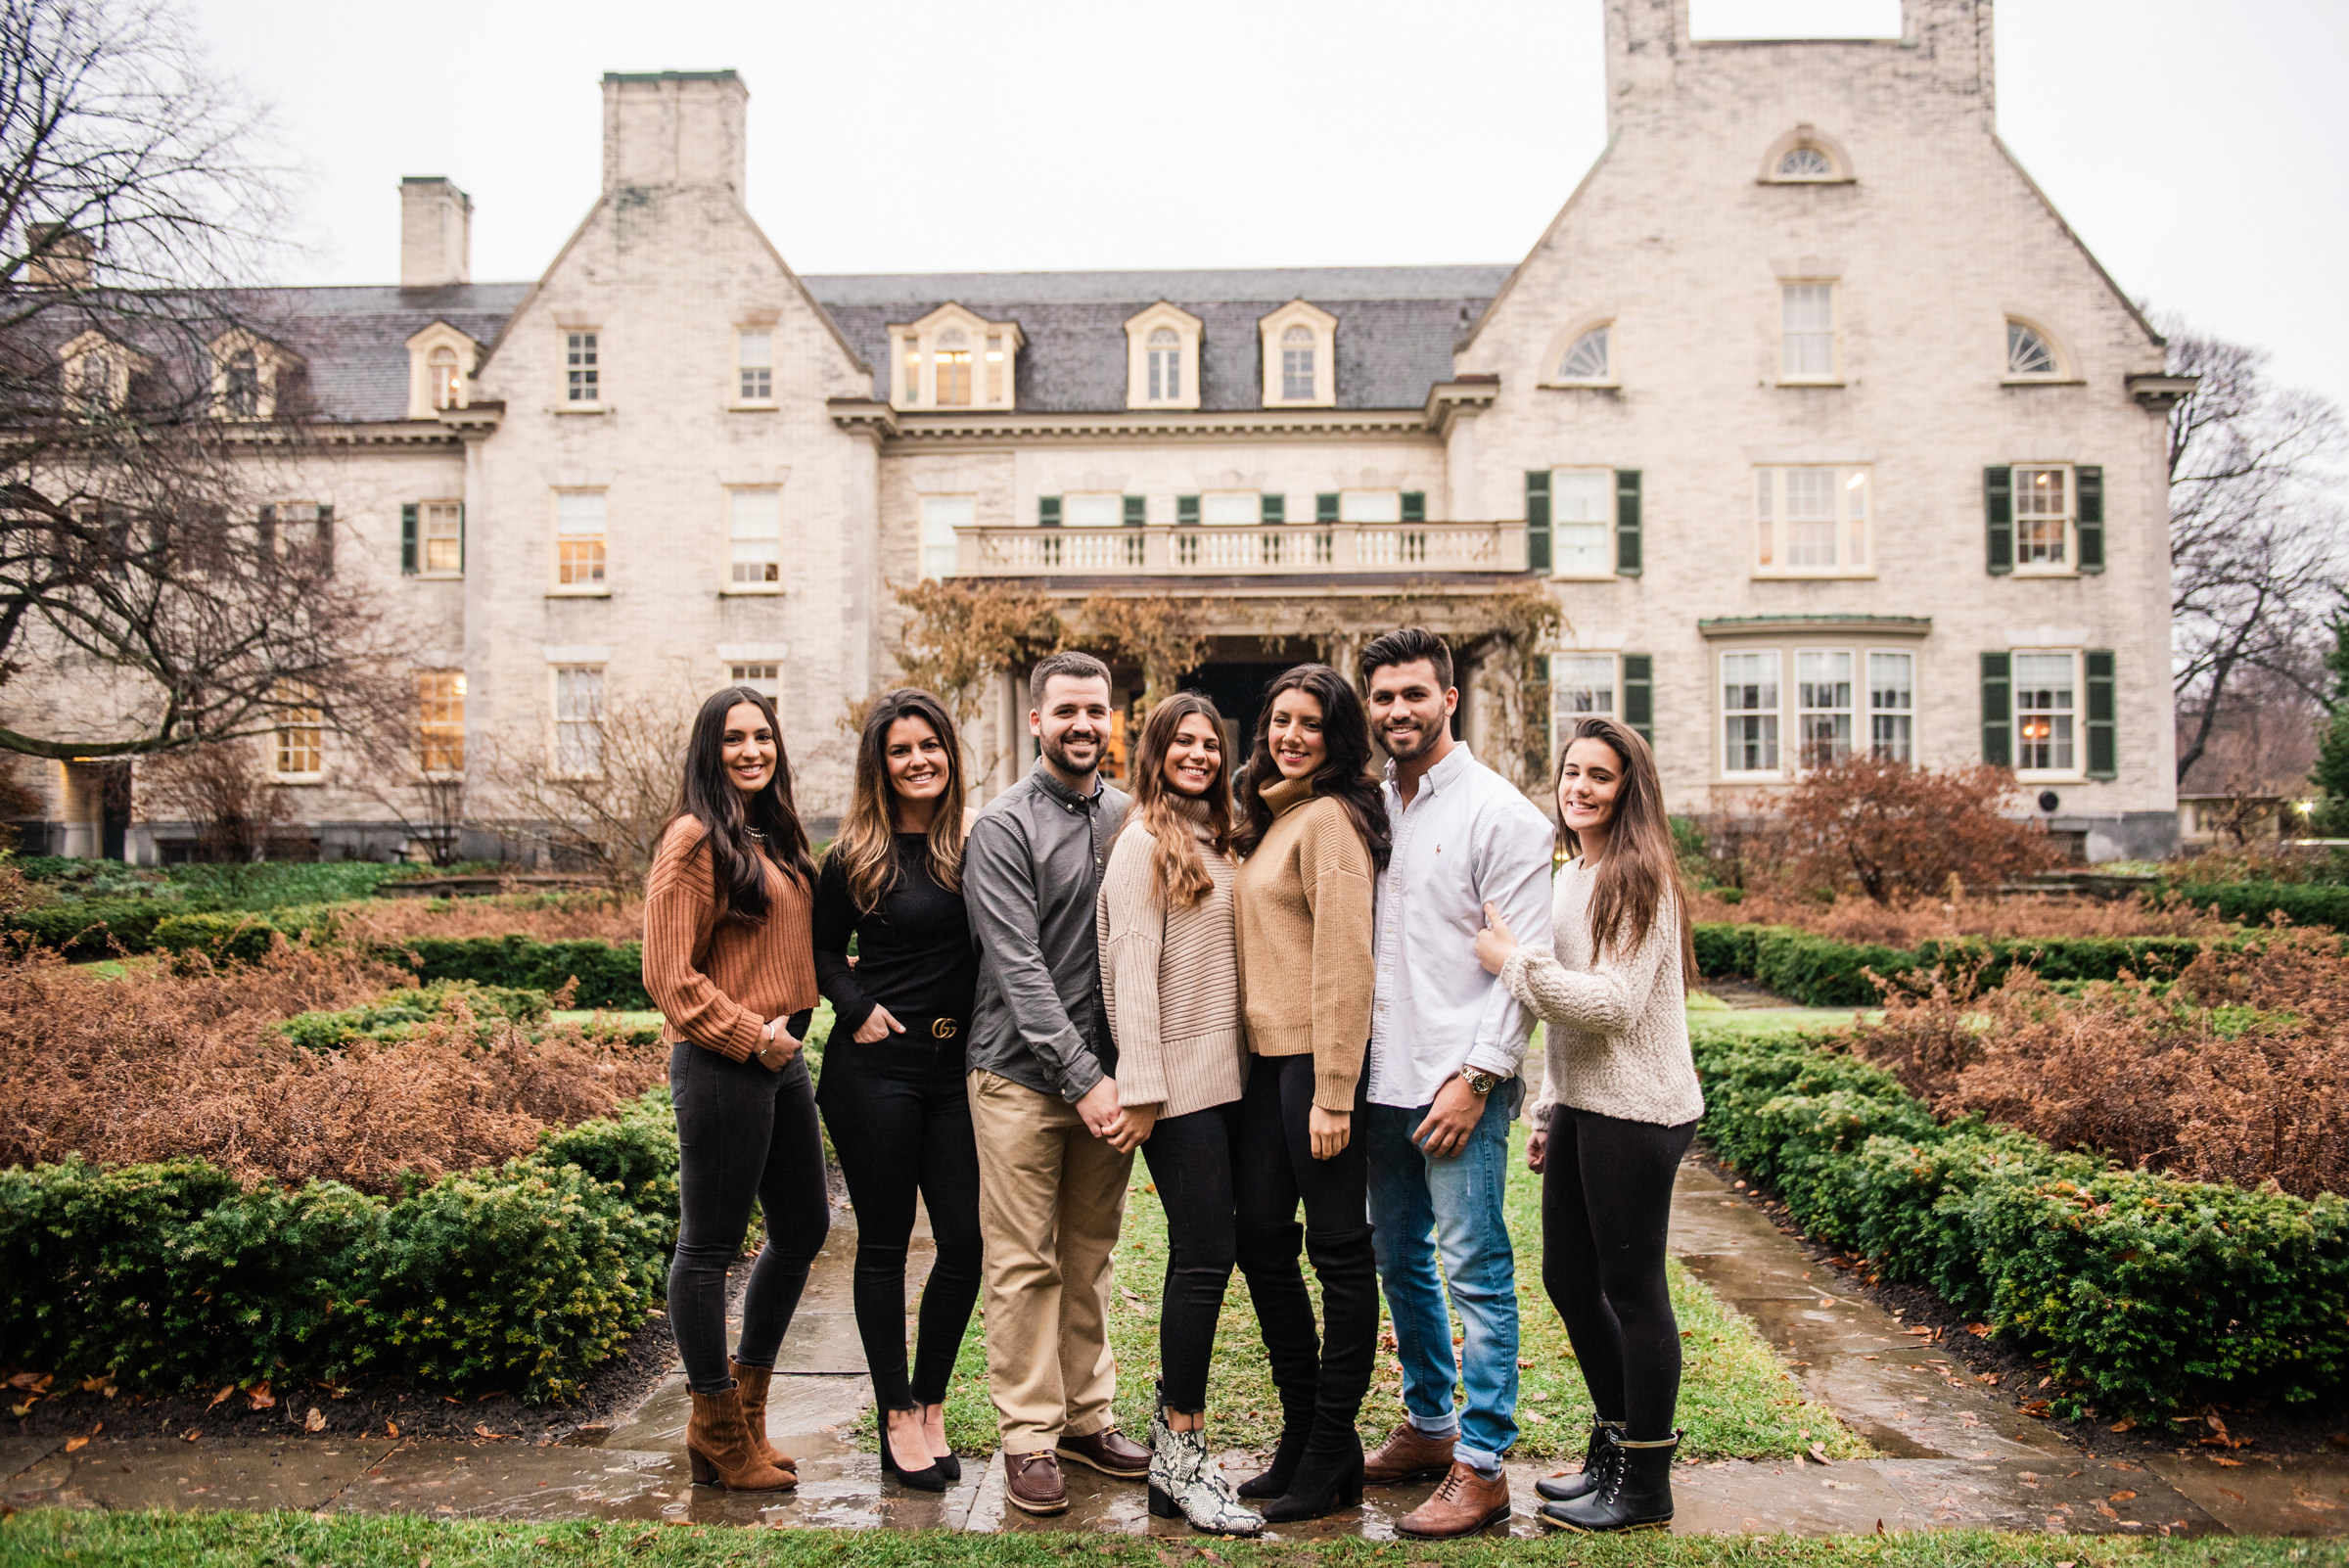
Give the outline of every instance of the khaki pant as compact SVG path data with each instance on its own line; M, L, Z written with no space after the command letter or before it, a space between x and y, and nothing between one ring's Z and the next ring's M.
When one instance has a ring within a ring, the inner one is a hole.
M1132 1159L1088 1132L1074 1106L981 1069L969 1073L970 1104L981 1169L980 1217L985 1248L985 1320L991 1391L1004 1451L1016 1454L1051 1450L1062 1436L1085 1436L1110 1426L1117 1368L1106 1338L1114 1254Z

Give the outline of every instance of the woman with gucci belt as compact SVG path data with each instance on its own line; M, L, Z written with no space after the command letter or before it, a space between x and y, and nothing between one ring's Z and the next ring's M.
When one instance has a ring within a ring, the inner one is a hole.
M925 691L901 688L876 700L861 732L851 807L818 874L813 912L814 959L821 991L836 1012L816 1098L844 1175L859 1229L852 1289L856 1319L884 1426L880 1453L884 1471L916 1489L941 1492L961 1473L944 1436L943 1401L982 1279L978 1154L966 1096L963 1039L979 968L960 883L966 819L958 739L942 703ZM912 1372L908 1377L904 1327L905 1268L917 1190L929 1217L937 1257L922 1293Z

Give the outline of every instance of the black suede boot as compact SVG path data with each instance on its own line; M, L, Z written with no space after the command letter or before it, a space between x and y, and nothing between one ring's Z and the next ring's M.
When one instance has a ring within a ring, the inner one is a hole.
M1599 1489L1569 1502L1544 1504L1536 1515L1543 1524L1586 1534L1665 1528L1675 1512L1669 1473L1681 1436L1677 1430L1671 1439L1642 1442L1626 1441L1609 1432L1606 1441L1612 1452Z
M1578 1475L1538 1479L1535 1491L1546 1501L1563 1502L1588 1495L1603 1483L1603 1466L1618 1452L1606 1445L1605 1436L1610 1430L1620 1437L1624 1429L1624 1422L1594 1419L1583 1468Z
M1306 1245L1322 1290L1323 1331L1313 1432L1287 1492L1266 1504L1263 1515L1269 1523L1315 1518L1360 1501L1363 1456L1356 1422L1373 1371L1377 1336L1378 1301L1371 1228L1333 1233L1308 1231Z
M1280 1439L1267 1469L1237 1487L1239 1497L1255 1499L1279 1498L1288 1491L1313 1430L1321 1353L1311 1302L1298 1266L1304 1239L1303 1226L1293 1223L1262 1229L1241 1228L1236 1235L1236 1261L1249 1289L1284 1415Z

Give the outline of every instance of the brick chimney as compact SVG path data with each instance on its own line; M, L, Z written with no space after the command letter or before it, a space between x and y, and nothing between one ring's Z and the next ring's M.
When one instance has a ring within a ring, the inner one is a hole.
M400 287L407 289L431 288L470 282L470 223L473 207L468 196L444 176L406 176L400 182L401 212Z
M604 188L677 186L721 186L740 194L744 184L747 89L734 69L713 71L609 72L602 78L604 101Z

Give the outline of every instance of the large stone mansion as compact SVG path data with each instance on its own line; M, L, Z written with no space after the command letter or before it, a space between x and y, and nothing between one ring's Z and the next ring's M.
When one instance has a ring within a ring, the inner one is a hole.
M774 695L810 814L837 814L848 783L844 707L890 681L904 616L893 586L999 578L1071 605L1101 594L1181 602L1211 623L1201 685L1245 722L1267 675L1405 615L1473 633L1480 607L1543 592L1561 613L1546 655L1551 713L1612 712L1653 735L1675 810L1748 799L1819 758L1867 750L1936 765L2004 761L2096 857L2157 853L2175 839L2163 415L2184 385L2164 374L2163 343L1997 137L1990 0L1907 0L1897 41L1692 41L1685 0L1605 0L1607 147L1517 265L1092 273L796 275L742 206L747 86L732 70L605 76L602 193L536 282L471 281L468 198L446 178L404 179L398 286L277 291L290 329L268 353L301 361L317 409L310 456L272 510L338 530L337 571L364 573L408 624L431 765L454 771L494 746L543 746L560 766L596 767L599 715L632 692L686 702L731 678ZM397 853L403 835L338 767L339 737L293 728L268 749L307 833L327 857ZM171 859L189 835L75 762L47 764L51 851ZM1028 758L1020 672L1007 672L971 739L986 787L1000 787ZM1467 635L1470 743L1501 744L1476 639Z

